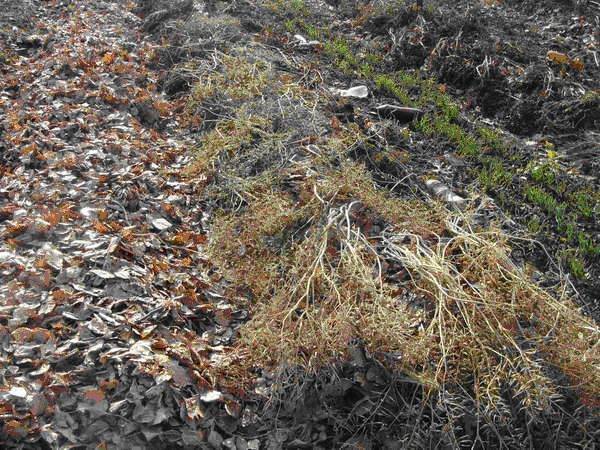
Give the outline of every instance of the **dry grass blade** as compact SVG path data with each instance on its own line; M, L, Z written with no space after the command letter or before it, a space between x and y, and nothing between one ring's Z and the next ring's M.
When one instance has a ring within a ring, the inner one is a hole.
M455 217L446 224L451 237L431 243L414 234L391 235L385 238L385 255L406 267L410 273L415 287L425 294L434 306L426 332L439 342L439 359L437 363L437 378L441 381L459 382L470 374L475 375L475 392L482 394L492 404L498 399L503 383L514 383L517 393L523 396L523 403L541 411L546 409L558 391L549 374L553 368L569 375L575 387L591 398L598 398L599 388L598 370L600 361L598 350L599 329L577 311L577 307L566 299L557 300L528 280L527 275L508 258L507 236L498 231L473 232L466 217ZM582 354L576 355L566 346L572 346L581 350Z

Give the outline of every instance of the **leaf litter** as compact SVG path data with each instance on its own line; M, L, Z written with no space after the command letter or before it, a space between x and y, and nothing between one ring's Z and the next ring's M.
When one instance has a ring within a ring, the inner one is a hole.
M213 427L240 411L234 398L212 389L202 370L229 340L221 337L238 324L239 310L227 305L209 276L211 268L203 252L205 214L194 184L178 175L189 159L187 151L194 144L179 129L174 105L157 93L155 74L151 71L157 48L136 34L141 22L122 2L77 2L28 2L39 18L34 30L25 29L25 20L15 15L19 30L8 37L0 51L15 54L10 65L3 65L0 83L1 141L0 304L0 415L2 447L61 448L102 443L105 448L195 446L220 439ZM228 311L228 321L215 321L221 311Z

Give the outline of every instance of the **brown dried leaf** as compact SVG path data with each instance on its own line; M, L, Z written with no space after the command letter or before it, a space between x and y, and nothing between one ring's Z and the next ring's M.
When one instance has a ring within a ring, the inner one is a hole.
M114 53L110 52L107 52L102 58L102 63L107 66L110 65L112 65L116 58L116 56Z
M202 407L199 401L199 396L197 395L192 397L185 399L185 403L187 416L190 420L196 420L204 418L204 412Z
M4 426L4 433L8 436L15 439L21 439L27 436L29 431L25 423L15 420L11 420L6 422Z
M569 64L573 70L575 70L579 72L583 71L584 67L584 65L583 61L579 58L575 58L570 61Z
M584 64L580 58L576 58L572 59L567 54L556 51L547 51L547 59L551 61L556 64L563 65L569 65L572 69L581 72L584 68Z
M119 385L119 381L115 379L111 379L113 380L101 380L99 384L100 386L103 391L114 391L118 386Z
M108 226L100 222L101 221L97 221L94 223L94 227L97 232L101 234L106 234L112 231Z
M35 342L38 343L45 343L51 340L53 336L51 332L45 329L41 328L36 328L32 329L24 327L21 327L14 330L11 334L12 339L16 342L20 344Z
M84 395L85 398L93 402L98 403L104 400L105 399L105 395L103 391L98 389L90 389L85 392Z

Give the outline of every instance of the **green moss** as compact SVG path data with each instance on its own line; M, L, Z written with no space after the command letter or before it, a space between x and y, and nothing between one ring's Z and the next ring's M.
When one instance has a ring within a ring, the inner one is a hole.
M539 218L537 216L528 220L527 225L528 230L533 234L535 234L539 233L542 229L542 224Z
M579 250L585 255L591 257L596 256L600 254L600 247L595 245L593 239L584 232L579 232L577 235L577 242Z
M309 39L314 40L320 40L321 38L321 32L318 28L311 24L305 24L303 28L307 35Z
M470 157L475 157L480 154L480 146L475 137L470 134L457 124L451 123L444 117L436 117L432 119L426 116L419 121L416 126L418 130L428 135L436 135L444 137L457 146L457 151L461 156Z
M594 211L595 205L592 197L589 192L579 191L572 195L571 199L574 203L576 205L577 209L582 216L587 219L592 218Z
M446 95L438 91L440 90L429 90L424 91L424 96L429 99L433 101L436 106L441 114L444 120L448 122L452 122L458 118L460 114L460 107Z
M478 127L477 132L482 141L491 148L495 150L503 150L503 146L504 147L500 133L490 128L484 127Z
M365 62L372 65L376 65L380 64L383 60L383 56L380 55L376 53L368 53L363 58Z
M374 72L374 71L373 67L369 64L368 63L364 63L360 65L359 72L362 77L367 78L371 78Z
M284 26L285 30L289 33L297 33L299 32L304 34L311 40L319 40L319 41L323 39L323 30L322 30L314 25L307 22L301 18L297 17L293 17L284 21Z
M417 74L411 72L401 71L396 74L397 82L402 86L407 89L414 87L419 87L422 83Z
M297 24L296 19L289 19L284 22L284 26L287 32L288 31L289 33L293 33L295 32L297 28Z
M542 189L534 186L530 186L525 189L525 195L528 201L542 208L546 212L550 214L554 215L556 211L558 206L558 202L553 196Z
M306 13L307 11L307 7L303 0L291 0L290 3L291 8L295 11L299 13Z
M359 65L359 61L356 56L352 52L350 46L346 40L342 38L337 37L332 40L324 44L326 54L334 59L335 64L338 69L345 73L350 73L354 70L358 69Z
M416 122L415 127L416 130L421 132L426 135L430 135L433 134L434 130L432 118L426 115L421 118Z
M547 162L540 165L533 166L530 171L531 178L537 183L548 186L553 186L556 181L557 164L551 162Z
M485 189L490 190L507 185L512 181L513 176L509 171L505 169L500 159L495 157L487 157L483 162L483 166L480 171L478 177L480 182Z
M271 0L267 5L272 12L278 15L286 15L305 16L305 17L310 15L310 11L304 0Z
M348 59L353 61L357 61L350 49L349 45L345 39L341 38L336 38L331 42L325 43L325 48L326 52L335 57L343 59Z
M409 106L413 104L413 102L408 93L405 89L399 86L394 79L384 74L380 74L375 76L374 80L377 88L398 99L405 105Z
M568 242L573 242L575 239L577 231L577 227L575 223L571 222L566 224L566 226L559 226L559 232L564 233Z
M558 181L555 185L555 189L558 193L562 195L563 194L567 191L568 185L565 181Z
M570 273L577 279L584 279L586 276L585 264L582 260L576 257L570 257L568 260L568 265Z
M474 157L480 154L480 146L478 142L470 135L465 133L459 140L458 151L460 155L468 157Z

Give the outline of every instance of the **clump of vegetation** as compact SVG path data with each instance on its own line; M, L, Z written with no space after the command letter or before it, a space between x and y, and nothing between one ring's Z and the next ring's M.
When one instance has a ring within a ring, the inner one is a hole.
M215 222L210 254L238 288L247 290L252 319L240 329L240 338L229 359L224 360L218 376L225 376L235 362L236 384L245 370L249 377L255 367L275 368L292 365L315 372L341 359L349 359L349 343L357 339L364 343L366 350L389 368L406 373L432 391L448 385L468 386L469 392L489 408L501 401L503 387L508 383L521 394L522 405L533 413L544 411L559 393L553 379L545 372L539 355L543 353L589 398L598 397L599 380L593 368L600 356L594 344L599 332L566 298L557 300L536 286L508 257L508 237L496 228L476 229L468 215L451 213L438 204L398 199L376 186L364 165L347 161L347 146L357 138L358 130L350 126L307 162L302 176L291 166L281 174L283 178L294 174L294 188L290 190L283 185L261 186L260 191L247 193L247 205L242 210L223 213ZM382 267L394 264L405 269L409 280L399 286ZM427 304L418 308L405 300L407 291L417 291ZM375 222L387 230L375 238L370 232ZM572 345L580 349L578 355L570 351ZM403 355L395 361L390 355Z
M313 129L271 148L264 143L276 141L270 120L247 127L224 120L203 140L199 170L217 173L219 178L207 192L239 198L236 207L221 208L214 223L209 255L231 283L230 291L251 314L251 319L239 329L239 336L227 357L206 374L229 386L251 382L259 369L267 374L287 366L312 375L352 357L352 343L359 341L369 355L390 372L402 374L430 394L461 391L490 415L504 416L507 392L516 399L516 407L529 417L541 418L548 411L558 407L563 396L576 392L590 406L600 397L598 329L565 294L555 297L532 282L527 271L511 259L510 239L497 224L478 225L477 211L449 211L439 204L414 197L396 197L384 188L373 167L395 160L409 161L412 154L370 135L369 124L344 124L333 117L327 133ZM359 78L376 93L424 111L421 118L402 130L402 140L422 139L443 144L467 161L474 179L492 195L513 195L533 207L524 224L532 234L559 228L565 237L563 262L575 278L586 279L586 260L594 251L594 241L579 228L578 218L594 216L594 204L586 196L559 189L563 174L554 160L532 165L509 145L497 129L470 123L461 115L462 105L446 93L446 87L416 71L387 72L382 55L364 55L359 44L309 22L307 10L279 4L275 6L285 19L279 25L288 33L299 33L322 42L313 53L329 63L332 71ZM263 77L265 102L275 102L268 93L286 93L286 100L299 103L309 89L310 67L295 84L292 74ZM267 148L280 158L266 171L239 171L236 154L258 161ZM238 98L256 98L251 88ZM207 99L213 92L204 95L200 86L197 99ZM311 107L316 111L323 105L315 98ZM563 374L571 387L564 387Z
M571 200L576 206L579 212L583 218L588 219L592 218L596 210L598 203L594 201L594 193L587 191L577 191L571 195Z
M539 184L551 186L555 183L556 179L556 165L550 162L534 166L531 170L531 176L534 181Z
M538 288L511 262L506 252L506 238L497 230L471 230L468 219L439 213L439 206L420 206L393 199L374 189L363 168L350 165L336 173L322 173L322 177L305 180L298 202L291 196L274 193L258 198L242 215L225 217L217 222L212 254L229 270L230 279L238 280L251 289L253 319L242 329L238 349L250 367L275 367L290 364L316 370L340 358L347 358L350 339L361 339L373 355L403 354L397 367L433 388L449 382L464 385L474 372L478 374L473 390L481 396L478 400L493 403L498 401L503 382L517 383L515 389L525 394L524 405L542 411L558 392L540 366L536 353L542 351L552 355L552 360L588 395L597 396L598 379L592 367L600 357L593 343L599 332L564 298L560 303ZM431 306L423 310L409 306L380 269L386 260L401 263L412 279L412 287L422 293ZM383 256L375 250L360 221L369 217L386 217L391 230L381 243L385 248ZM526 338L519 329L524 320L530 323ZM577 356L570 351L570 344L584 352ZM522 348L524 338L531 350L507 351ZM441 232L447 234L450 239L440 239Z
M325 42L325 50L328 55L333 58L338 69L345 73L351 73L359 67L359 61L350 48L350 46L346 40L340 37L337 37L330 41Z
M408 93L405 89L399 86L392 78L384 74L380 74L374 77L375 81L376 87L384 91L386 94L391 95L401 101L407 105L411 105L413 102Z
M300 23L304 23L304 19L310 18L311 12L309 5L303 0L267 0L265 3L266 8L272 13L284 19L284 25L288 32L294 32L297 24Z
M490 157L483 160L483 164L478 176L479 181L484 188L488 191L493 191L493 190L507 185L512 181L513 177L509 170L505 169L504 165L500 159L495 157Z
M584 279L586 275L586 271L585 266L582 260L576 257L569 257L568 260L569 269L572 274L578 279Z
M201 173L207 174L214 171L215 167L215 161L222 155L231 158L234 153L242 151L246 147L250 146L255 138L260 135L265 133L268 124L267 120L257 117L252 117L246 116L242 113L238 118L219 121L213 130L205 135L199 148L197 149L194 161L187 171L189 175Z
M188 111L192 113L198 105L217 94L237 100L247 100L253 97L261 95L263 91L267 86L270 75L270 69L266 63L261 61L251 62L244 58L236 56L222 55L220 61L224 69L218 72L208 71L200 76L200 79L194 85L187 106Z
M525 194L528 200L532 203L540 207L547 213L552 215L556 212L559 205L556 199L552 195L540 188L533 186L526 188Z

